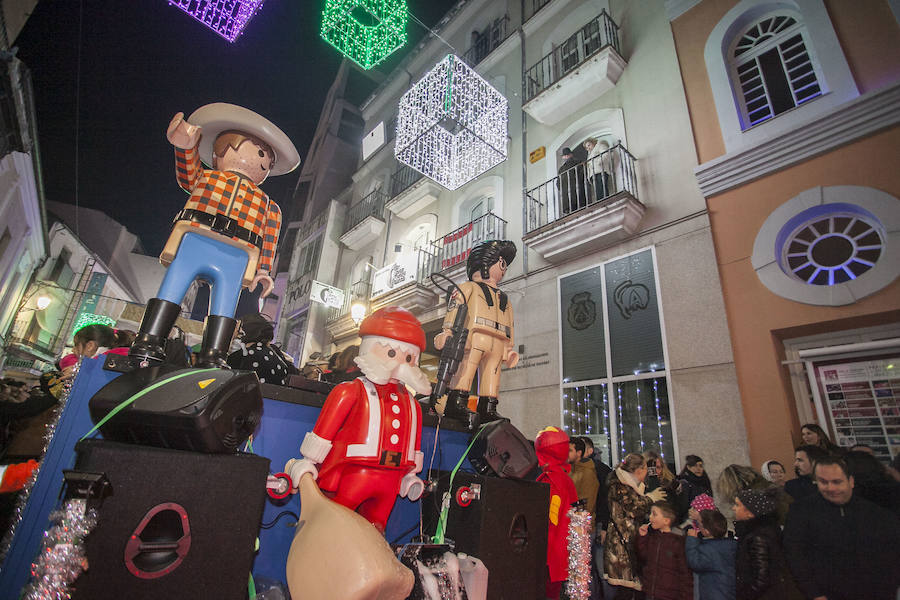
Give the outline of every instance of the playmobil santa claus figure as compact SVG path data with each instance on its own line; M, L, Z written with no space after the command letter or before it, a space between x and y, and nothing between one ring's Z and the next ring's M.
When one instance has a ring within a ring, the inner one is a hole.
M364 376L336 386L328 396L312 432L307 433L300 449L303 458L289 460L284 469L296 487L304 473L312 473L322 491L335 501L357 512L383 531L398 495L416 501L424 491L424 482L416 475L422 470L423 454L420 450L422 413L418 401L407 391L406 386L421 394L429 394L431 387L428 378L418 368L419 355L426 347L425 334L418 320L406 309L386 306L362 321L359 333L362 339L356 362Z

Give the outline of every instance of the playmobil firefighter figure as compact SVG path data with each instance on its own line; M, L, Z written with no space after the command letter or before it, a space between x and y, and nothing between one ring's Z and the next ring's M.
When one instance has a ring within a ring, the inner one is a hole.
M190 196L182 211L176 215L171 233L159 260L168 267L157 296L150 300L130 355L149 363L163 361L166 337L179 315L181 301L195 278L211 284L210 307L203 333L200 366L223 367L236 324L234 316L242 286L251 290L261 283L263 298L273 287L271 272L281 224L281 210L258 186L269 176L289 173L299 164L299 154L287 136L273 124L253 111L232 104L214 103L199 108L186 121L182 113L176 114L168 127L167 138L175 146L176 176L179 184Z

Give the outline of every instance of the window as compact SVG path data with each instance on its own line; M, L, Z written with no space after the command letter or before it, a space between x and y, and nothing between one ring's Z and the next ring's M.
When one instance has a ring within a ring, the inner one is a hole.
M736 92L740 106L742 127L746 129L822 95L822 90L815 72L815 66L804 39L805 29L793 16L779 14L766 16L748 28L737 38L732 55Z
M571 435L589 435L605 461L616 461L627 453L655 449L670 462L675 462L675 454L669 401L667 373L655 279L655 258L651 248L618 258L587 270L560 278L562 377L561 383L563 426Z
M56 282L61 288L67 288L71 283L74 277L74 272L69 265L69 261L71 258L71 251L67 248L63 247L52 268L48 277L48 281Z
M11 237L8 226L0 237L0 261L2 261L9 246L11 241Z
M900 261L890 260L889 248L900 243L900 218L896 210L898 199L882 191L862 186L830 186L812 188L801 193L777 208L768 217L756 237L751 262L761 282L772 292L787 299L808 304L834 306L851 304L891 284L900 274Z
M319 236L316 240L305 245L301 251L299 262L299 271L297 276L301 277L311 272L317 267L322 246L323 237Z

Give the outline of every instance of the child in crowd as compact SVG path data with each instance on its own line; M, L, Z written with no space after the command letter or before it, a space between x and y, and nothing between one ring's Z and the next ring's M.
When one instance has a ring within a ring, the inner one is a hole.
M737 549L737 540L727 537L727 521L723 514L717 510L704 509L699 512L699 529L689 529L685 543L685 552L688 565L695 574L695 588L698 592L697 597L701 600L735 600L736 593L735 584L735 561Z
M648 525L642 525L639 529L639 536L637 540L637 553L643 567L641 583L646 600L693 600L693 578L688 566L685 554L685 544L684 537L671 531L677 516L674 508L666 502L662 501L652 504Z
M736 571L736 596L738 600L784 600L792 597L792 587L787 570L787 565L781 541L781 532L776 516L778 488L768 488L763 490L746 489L739 492L734 500L735 529L738 539L735 567Z
M682 526L686 529L690 529L699 530L701 526L700 519L701 512L705 510L717 510L714 500L710 495L703 493L697 496L691 501L688 513L688 522Z
M73 352L63 357L59 363L63 379L70 379L73 374L75 365L79 358L92 358L97 355L105 353L111 348L115 346L115 332L111 327L99 324L93 324L80 328L73 337Z

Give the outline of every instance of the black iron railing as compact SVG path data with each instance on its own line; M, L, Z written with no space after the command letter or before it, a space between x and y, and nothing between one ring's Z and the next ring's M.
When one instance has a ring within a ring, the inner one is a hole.
M474 67L487 57L494 50L509 36L508 27L509 19L508 14L496 19L481 32L473 32L474 39L472 45L467 49L462 58L469 66Z
M525 233L528 233L577 211L596 205L621 192L626 191L637 200L637 182L634 157L621 144L617 145L563 172L554 178L526 191L525 195L526 211Z
M432 265L430 272L437 272L451 268L461 263L465 263L471 250L482 241L493 239L504 239L507 222L490 212L445 235L432 243L434 247Z
M421 179L424 175L409 166L401 163L399 167L394 172L391 177L391 198L395 197L399 195Z
M369 280L365 279L352 284L345 290L344 301L343 305L339 308L330 307L326 322L330 323L338 320L351 313L351 307L358 302L368 306L371 284Z
M371 192L349 209L347 220L345 224L344 233L346 233L358 225L368 217L373 216L381 220L382 218L386 197L379 188Z
M523 23L528 21L532 17L541 9L548 4L552 0L525 0L524 5Z
M539 61L524 72L523 78L525 97L524 101L527 102L561 79L603 48L610 46L619 53L618 26L604 10L600 15L590 21Z

